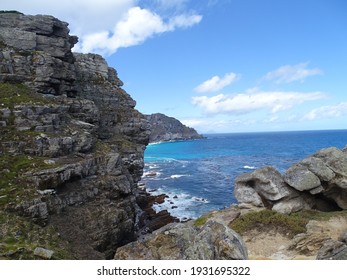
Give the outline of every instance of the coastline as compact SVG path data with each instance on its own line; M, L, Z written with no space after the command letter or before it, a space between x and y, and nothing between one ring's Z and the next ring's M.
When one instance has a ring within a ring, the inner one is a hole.
M209 239L211 233L206 230L216 224L223 227L234 230L243 246L248 253L242 257L249 259L293 260L334 259L347 259L347 197L343 188L336 192L338 196L332 196L331 190L343 184L347 168L347 145L342 150L333 147L320 150L289 167L286 172L280 173L272 167L265 167L257 170L252 166L247 166L251 171L242 174L235 179L235 190L238 203L224 209L207 211L198 218L181 225L176 222L167 224L163 227L159 227L154 233L143 235L142 239L120 248L116 253L115 258L140 258L142 245L151 251L150 255L173 258L190 258L184 252L191 250L190 245L185 243L182 233L196 231L195 235ZM170 239L169 244L179 250L179 255L171 251L163 252L163 244L159 242L167 234L172 234L176 238ZM316 176L325 187L309 186L314 181L307 181L306 176ZM160 197L160 203L168 197L163 193ZM227 246L235 246L234 242ZM146 259L152 259L148 254ZM300 190L304 186L306 190ZM224 258L221 254L218 258Z

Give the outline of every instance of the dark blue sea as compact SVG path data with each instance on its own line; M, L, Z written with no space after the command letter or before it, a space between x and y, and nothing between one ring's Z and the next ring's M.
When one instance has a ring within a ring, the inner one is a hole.
M331 130L325 131L276 132L254 133L213 134L204 135L207 139L161 143L148 145L145 152L145 166L144 175L142 180L145 184L148 191L154 194L161 194L165 193L168 197L164 203L154 206L156 211L166 209L173 215L183 220L198 217L209 210L221 209L237 202L233 194L234 180L240 174L269 165L273 166L281 172L285 171L288 167L321 149L333 146L343 149L347 144L347 130Z

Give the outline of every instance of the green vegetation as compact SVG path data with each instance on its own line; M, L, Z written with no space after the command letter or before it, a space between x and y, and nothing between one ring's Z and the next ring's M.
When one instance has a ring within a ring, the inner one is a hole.
M14 214L3 211L0 210L0 222L1 226L0 231L0 259L39 259L39 257L34 256L33 252L36 247L42 247L54 251L52 259L72 259L74 258L68 243L60 238L53 226L41 227L31 222L27 219L21 217Z
M194 221L194 226L199 227L203 226L208 220L209 219L212 217L212 214L207 214L209 215L204 215L198 218Z
M31 198L37 194L33 189L32 183L25 180L20 176L24 173L31 171L46 169L48 165L43 162L48 158L23 155L15 155L8 153L0 155L0 207L7 205L12 202L19 200L20 201ZM49 168L53 168L55 166L50 165Z
M69 245L60 238L56 231L52 226L42 227L34 223L29 219L20 216L10 210L21 202L34 199L37 194L32 183L23 179L22 174L26 172L47 168L47 166L43 161L47 158L24 155L15 155L7 153L0 156L0 252L0 259L35 259L33 252L36 247L43 247L54 251L53 258L60 259L69 259L73 258L72 254L69 250ZM49 167L52 168L51 164Z
M94 152L100 154L105 155L113 151L112 150L112 149L110 145L101 140L97 139L95 144L94 149L95 149Z
M268 230L275 229L285 234L292 236L306 231L306 226L308 219L297 213L289 215L282 214L274 211L268 210L263 210L258 212L252 212L245 214L233 221L230 225L232 229L241 234L250 230L259 228Z
M297 234L306 232L306 226L309 220L328 220L332 217L341 216L347 216L347 210L343 211L331 212L324 212L313 210L306 210L299 212L291 214L283 214L273 211L267 209L257 212L250 212L243 215L238 218L229 224L230 227L241 235L246 232L252 230L258 229L262 231L267 230L269 231L273 229L284 234L288 234L291 238Z
M23 84L0 83L0 107L7 107L13 109L15 105L24 104L41 104L41 105L45 104L54 103L54 101L45 97L41 94L35 92L27 86Z
M35 106L29 105L47 105L54 104L56 101L35 92L28 87L22 84L0 83L0 121L4 122L0 128L0 240L0 259L34 259L38 258L33 253L36 247L42 247L54 251L53 259L73 259L73 255L67 242L61 239L55 228L49 225L44 227L34 223L32 219L20 216L15 210L16 206L26 201L31 201L40 196L36 191L35 183L31 181L30 176L23 176L25 173L38 171L49 168L54 168L58 165L48 165L45 163L46 157L24 154L20 151L24 150L31 154L30 150L35 151L36 143L35 145L36 137L42 133L31 130L18 130L15 123L15 113L17 105L28 104L28 108L35 110Z

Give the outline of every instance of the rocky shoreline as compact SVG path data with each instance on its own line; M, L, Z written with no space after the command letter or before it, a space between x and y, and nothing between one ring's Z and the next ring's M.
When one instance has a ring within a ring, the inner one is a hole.
M212 211L195 220L183 224L171 223L141 238L118 249L115 255L115 259L347 259L347 210L345 205L346 201L347 163L347 149L340 150L334 147L323 149L292 166L282 175L271 166L240 175L235 180L235 194L240 204L218 211Z
M155 213L153 204L162 202L166 195L153 196L138 184L143 174L144 162L144 151L153 130L148 118L135 109L136 102L124 91L116 70L108 66L104 58L95 54L78 54L71 51L78 38L69 34L68 24L50 16L29 16L16 12L0 12L0 242L0 259L250 259L313 259L347 259L347 149L330 148L322 150L293 166L282 175L271 166L238 176L235 182L235 194L241 204L219 211L212 211L195 220L180 223L166 211ZM167 123L162 120L168 117L161 115L154 117L156 124L164 124L157 131L165 137L159 141L191 139L201 136L170 118ZM166 124L175 129L170 131Z
M157 213L152 207L156 204L162 204L167 196L164 194L158 195L154 195L147 191L144 186L139 186L136 201L139 206L143 212L139 216L139 220L138 225L139 229L138 232L138 236L140 237L146 234L152 233L153 231L157 230L166 225L172 223L179 222L178 218L172 216L167 210L163 210Z

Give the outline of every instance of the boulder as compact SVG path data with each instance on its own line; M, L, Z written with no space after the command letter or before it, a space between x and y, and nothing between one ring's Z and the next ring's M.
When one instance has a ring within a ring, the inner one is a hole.
M263 207L284 213L290 213L299 211L303 209L317 209L323 211L330 211L343 209L347 209L347 152L333 147L331 148L323 149L295 164L288 168L284 174L282 175L272 167L267 167L243 174L239 176L235 179L235 186L234 193L239 203L247 203L259 207Z
M54 251L39 247L36 247L34 251L34 255L39 257L43 259L51 259L54 253Z
M318 177L304 166L300 164L297 164L292 166L284 173L283 180L290 186L299 191L302 191L314 189L320 186L322 184L321 183Z
M200 227L194 226L193 221L182 224L170 224L134 242L119 248L116 253L114 259L131 260L137 259L174 260L243 260L247 259L247 250L243 241L239 235L222 222L211 219Z
M302 195L297 197L296 197L286 200L282 200L274 204L272 210L276 211L280 213L287 214L293 213L306 209L312 209L313 205L314 205L314 201L311 196L306 195Z
M263 206L268 208L272 208L272 205L277 201L281 200L285 198L290 198L298 196L297 192L285 184L281 174L274 168L269 166L256 170L252 172L246 173L239 176L235 180L235 187L234 192L235 196L240 203L247 203L251 204L255 206Z

